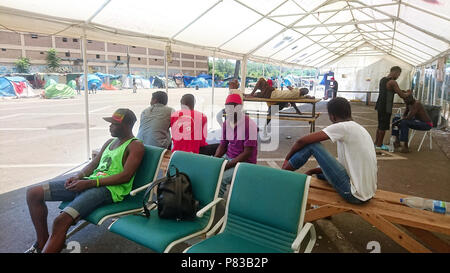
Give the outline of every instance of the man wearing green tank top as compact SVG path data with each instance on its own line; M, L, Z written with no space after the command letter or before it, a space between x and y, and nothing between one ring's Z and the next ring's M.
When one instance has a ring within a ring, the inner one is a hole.
M70 226L78 220L87 216L94 210L100 206L122 201L124 197L131 191L135 173L141 162L144 154L144 145L133 136L132 129L136 120L135 114L130 109L117 109L112 116L103 118L111 124L109 128L112 138L105 143L97 156L79 172L69 178L55 179L47 183L29 188L27 192L27 202L31 218L36 231L37 241L26 253L36 253L43 252L47 253L60 252L64 246L67 232ZM48 211L45 201L70 201L59 216L54 220L51 235L49 235L47 224Z

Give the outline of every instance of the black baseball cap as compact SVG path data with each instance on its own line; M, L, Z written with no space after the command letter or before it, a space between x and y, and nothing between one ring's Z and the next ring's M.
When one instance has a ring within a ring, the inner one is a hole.
M136 116L132 110L124 108L119 108L121 109L117 109L113 114L112 117L103 117L104 120L111 123L120 124L127 124L133 126L137 119Z

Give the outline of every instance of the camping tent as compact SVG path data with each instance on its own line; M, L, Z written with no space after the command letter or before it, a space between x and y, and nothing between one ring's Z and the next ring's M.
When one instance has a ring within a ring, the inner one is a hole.
M195 78L187 87L192 87L205 88L209 87L208 81L205 78L199 77Z
M90 90L92 88L92 84L95 83L97 87L97 89L100 89L102 84L102 81L97 75L93 74L88 74L88 89ZM81 81L82 79L81 85L81 89L85 90L84 89L84 75L81 75Z
M45 88L43 97L47 99L66 99L75 97L76 93L74 89L69 86L65 84L53 84Z
M135 79L136 84L137 88L142 89L142 88L147 89L151 88L151 84L149 80L137 75L127 75L127 77L125 77L122 84L122 88L129 89L133 88L133 79Z
M0 97L30 97L37 96L33 91L33 89L29 83L27 82L25 78L15 76L17 77L0 77Z

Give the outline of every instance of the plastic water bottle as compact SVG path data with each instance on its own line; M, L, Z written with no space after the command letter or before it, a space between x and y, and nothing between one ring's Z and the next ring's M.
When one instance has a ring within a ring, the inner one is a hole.
M389 148L389 152L394 152L394 147L395 137L393 136L390 137Z
M440 213L443 214L450 214L450 203L448 202L436 200L426 199L418 197L409 197L405 198L400 198L400 203L404 204L410 207L415 208L427 210Z

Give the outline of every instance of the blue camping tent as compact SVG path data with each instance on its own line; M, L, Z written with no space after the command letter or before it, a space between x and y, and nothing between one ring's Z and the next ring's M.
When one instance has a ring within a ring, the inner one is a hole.
M16 96L13 84L5 77L0 77L0 97L14 97Z
M185 87L188 87L189 85L196 77L192 76L183 76L183 82Z
M188 86L188 87L192 87L205 88L209 87L208 82L208 81L203 78L199 77L195 78Z
M0 97L29 97L36 96L33 91L32 87L24 77L14 76L12 77L0 77Z
M96 85L98 90L100 89L102 84L102 79L101 81L100 77L94 74L88 74L88 89L90 89L92 88L92 84L95 83ZM81 77L82 83L83 85L84 81L84 73ZM84 89L84 86L82 85L81 89L85 90Z
M104 81L106 77L107 79L109 76L110 80L116 79L118 79L122 76L121 75L117 75L107 74L99 72L96 72L95 75L97 76L103 81ZM89 80L89 75L88 78Z

